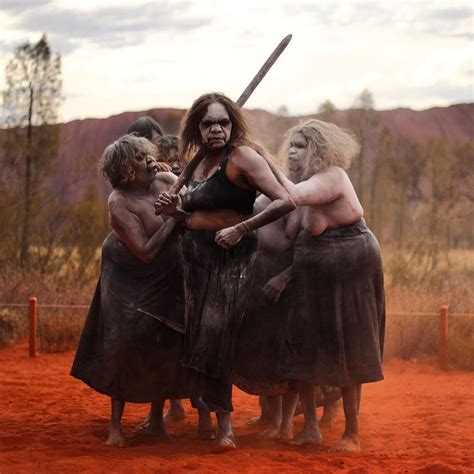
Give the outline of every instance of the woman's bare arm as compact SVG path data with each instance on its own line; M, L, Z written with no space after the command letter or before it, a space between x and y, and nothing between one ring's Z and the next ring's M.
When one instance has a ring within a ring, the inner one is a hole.
M261 156L264 158L272 172L278 181L285 189L296 202L296 192L295 185L276 165L271 158L262 153Z
M225 248L229 248L237 244L242 238L245 233L255 230L279 218L295 209L295 203L289 194L279 182L272 172L264 158L249 147L243 146L235 149L232 158L232 163L245 178L248 184L253 188L258 190L272 201L264 210L255 214L241 223L217 232L216 237L216 243Z
M295 187L296 194L295 197L296 201L299 206L308 205L322 205L334 201L342 196L344 192L344 185L347 178L344 171L340 168L333 166L312 176L308 180L298 183Z
M171 218L164 222L149 238L146 233L142 222L138 216L127 208L123 199L119 197L113 199L109 199L109 209L110 223L114 233L129 249L136 257L145 263L150 263L160 251L175 227L177 221Z

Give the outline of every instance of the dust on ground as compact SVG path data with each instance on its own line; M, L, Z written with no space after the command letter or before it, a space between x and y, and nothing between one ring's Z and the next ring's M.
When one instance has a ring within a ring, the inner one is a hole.
M110 400L68 375L74 352L59 354L41 354L35 358L29 358L25 342L0 350L0 472L4 474L12 472L76 472L176 472L191 471L215 473L222 472L331 472L370 473L409 472L432 473L474 472L474 403L474 373L456 370L441 373L435 365L424 362L390 361L385 366L385 381L364 386L360 422L362 452L349 454L329 453L328 449L337 441L343 430L343 413L339 415L336 425L322 430L324 441L323 447L295 447L261 439L258 434L263 428L247 426L246 422L258 413L258 399L234 389L234 425L239 445L237 451L218 454L211 453L212 443L198 439L196 428L197 417L188 402L184 402L187 418L183 421L170 424L169 430L176 440L172 445L159 442L149 435L135 434L134 429L147 413L147 405L127 404L123 419L123 431L128 443L124 449L105 446L108 432ZM301 429L303 421L301 416L295 420L295 432Z

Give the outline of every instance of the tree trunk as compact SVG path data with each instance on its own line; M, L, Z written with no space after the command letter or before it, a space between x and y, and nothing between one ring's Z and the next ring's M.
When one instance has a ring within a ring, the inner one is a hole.
M24 209L21 236L20 261L21 267L24 269L28 267L29 261L29 247L30 243L29 234L29 223L32 200L31 172L32 164L32 138L33 126L32 122L33 110L33 102L34 98L33 89L31 86L30 92L28 116L27 137L27 148L25 168L24 195Z

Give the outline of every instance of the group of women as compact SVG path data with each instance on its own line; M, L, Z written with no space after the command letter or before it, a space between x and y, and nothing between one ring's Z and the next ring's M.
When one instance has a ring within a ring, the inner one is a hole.
M358 419L362 383L381 380L384 322L383 278L379 245L362 218L364 213L345 170L360 150L352 135L332 124L312 119L290 130L282 149L289 177L280 170L264 150L251 140L240 108L222 93L209 93L198 98L184 116L180 132L179 162L184 163L197 153L201 157L183 191L172 193L167 190L175 178L159 171L153 152L135 135L126 135L108 147L101 160L102 169L115 189L108 200L112 232L108 239L127 256L114 258L110 243L104 243L101 277L71 373L112 398L112 422L109 444L122 445L120 419L125 401L152 402L149 430L166 437L161 413L164 398L189 397L199 414L199 433L203 438L214 439L211 412L217 414L217 449L235 449L236 441L231 422L233 382L245 387L264 387L251 393L283 395L281 437L290 441L293 412L299 395L305 418L304 430L291 440L294 444L323 443L316 417L314 385L341 387L346 424L344 435L334 450L359 450ZM286 257L268 281L261 281L254 267L260 243L265 238ZM129 393L138 392L141 378L148 378L146 394L136 397ZM254 291L261 291L268 307L257 304ZM178 286L182 274L184 292ZM129 347L124 357L125 339ZM132 277L134 285L125 284Z

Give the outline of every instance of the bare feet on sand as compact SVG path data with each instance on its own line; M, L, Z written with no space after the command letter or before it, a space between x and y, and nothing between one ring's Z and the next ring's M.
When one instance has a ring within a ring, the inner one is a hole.
M229 451L237 449L236 448L236 441L235 437L233 433L231 433L226 435L220 436L218 438L218 444L210 451L213 453L220 453Z
M330 452L357 452L361 450L359 439L356 437L349 437L344 436L337 444L330 449Z
M269 424L270 422L271 421L267 418L260 415L260 416L252 418L247 422L247 425L264 426Z
M304 428L299 434L289 441L289 444L299 446L308 444L317 445L321 445L323 441L322 436L318 428Z
M342 404L340 400L324 407L323 414L319 422L319 426L325 428L330 427L334 424L336 420Z
M121 447L125 447L125 440L121 433L119 431L111 430L107 441L106 444L109 446Z
M216 432L212 426L212 419L210 413L205 412L200 410L198 413L199 416L198 421L198 430L199 438L203 440L216 440Z
M284 443L288 443L293 437L293 426L292 424L288 426L281 425L277 438L280 442Z
M264 432L259 433L259 437L267 439L274 439L278 437L280 429L279 427L272 426L263 431Z
M260 437L267 439L275 439L283 443L287 443L289 441L293 438L293 426L288 426L286 427L282 426L278 427L272 426L259 434Z

